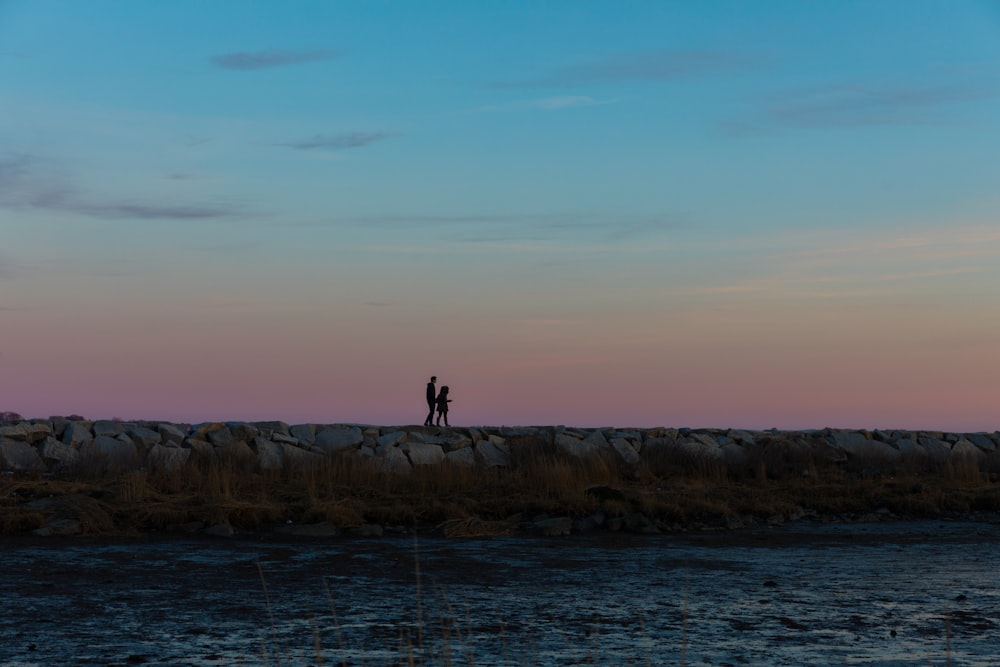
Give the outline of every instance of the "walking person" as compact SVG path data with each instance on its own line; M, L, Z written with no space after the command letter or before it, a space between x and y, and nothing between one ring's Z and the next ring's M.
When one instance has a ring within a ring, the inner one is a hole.
M434 414L437 403L435 384L437 380L436 376L432 376L426 387L426 400L428 405L429 411L424 423L425 426L429 426L433 425Z
M448 419L448 404L452 400L448 398L449 392L449 386L442 386L441 390L437 398L437 425L440 426L442 417L444 418L445 427L449 426Z

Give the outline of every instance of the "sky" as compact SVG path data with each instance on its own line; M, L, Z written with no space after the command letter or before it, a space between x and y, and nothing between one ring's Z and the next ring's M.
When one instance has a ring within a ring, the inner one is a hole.
M747 1L236 1L0 0L0 408L31 417L77 414L90 418L420 424L425 415L424 387L431 374L450 387L452 425L768 428L887 428L992 431L1000 428L1000 0Z

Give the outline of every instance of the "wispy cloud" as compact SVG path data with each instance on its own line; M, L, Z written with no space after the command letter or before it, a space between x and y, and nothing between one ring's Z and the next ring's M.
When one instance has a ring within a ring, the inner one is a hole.
M250 52L235 52L213 56L210 60L216 65L226 69L246 71L288 66L327 60L337 57L341 53L337 51L322 49L313 49L296 51L282 50L269 50Z
M95 217L114 218L194 220L225 217L236 213L237 209L227 206L190 205L121 200L106 200L88 198L81 195L63 179L54 178L45 173L44 168L39 168L35 159L27 155L18 155L0 160L0 206L11 208L31 208L65 212Z
M945 106L979 100L995 96L996 92L985 89L956 86L916 87L882 87L866 85L845 84L795 94L778 101L769 110L770 117L780 124L805 127L828 126L859 126L905 124L922 124L940 122L939 110Z
M757 113L741 119L729 119L720 124L721 131L730 136L742 137L770 134L779 129L839 128L944 124L951 122L951 115L957 106L997 97L1000 93L997 86L951 84L916 86L900 86L854 83L841 83L826 86L785 92L772 95L760 105Z
M337 150L356 148L362 147L379 141L394 135L383 132L352 132L335 135L326 135L318 134L305 140L279 143L275 145L301 150L312 150L316 149Z
M529 100L523 100L494 105L489 105L476 109L477 112L501 112L535 110L549 111L614 104L618 101L612 99L604 100L598 99L588 96L581 96L558 96Z
M497 82L492 85L501 88L534 88L565 87L636 81L667 81L760 67L767 61L762 56L737 52L715 51L658 50L619 55L563 68L535 77Z

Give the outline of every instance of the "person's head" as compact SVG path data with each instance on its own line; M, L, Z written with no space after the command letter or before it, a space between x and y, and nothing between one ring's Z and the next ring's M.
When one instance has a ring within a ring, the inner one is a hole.
M441 390L441 394L447 395L449 391L449 387L445 385L446 386L442 386Z
M432 383L436 383L437 379L437 377L435 376L431 376L430 381Z

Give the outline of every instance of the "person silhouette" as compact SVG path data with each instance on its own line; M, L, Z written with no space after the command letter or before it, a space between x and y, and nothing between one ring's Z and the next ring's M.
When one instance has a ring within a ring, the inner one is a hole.
M448 398L449 392L449 386L442 386L441 390L437 398L437 425L440 426L442 417L444 418L445 426L449 426L448 419L448 404L452 400Z
M424 422L425 427L433 425L434 414L437 402L436 401L436 389L435 384L437 379L436 376L432 376L426 387L426 400L429 408L429 412Z

